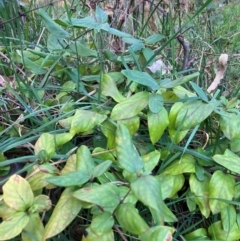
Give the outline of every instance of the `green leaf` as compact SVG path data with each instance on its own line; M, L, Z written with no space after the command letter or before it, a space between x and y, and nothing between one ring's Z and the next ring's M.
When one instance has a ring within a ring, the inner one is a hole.
M179 111L177 117L175 126L176 130L178 126L183 123L181 130L187 130L192 128L199 124L200 124L211 114L214 109L214 105L212 104L206 104L199 100L194 100L196 101L189 101L183 104L183 105Z
M109 212L102 212L102 213L94 217L93 218L91 222L90 229L96 234L101 236L102 235L105 233L109 232L112 228L114 224L114 220L112 214Z
M177 175L185 173L195 173L195 162L196 162L193 156L186 154L185 155L184 154L180 160L178 160L174 161L174 162L164 169L162 173L173 175Z
M218 213L222 211L229 205L227 201L232 200L233 197L235 192L235 181L233 176L228 174L225 174L221 171L219 170L214 172L211 178L209 185L209 205L212 212L214 214Z
M159 151L155 150L156 151L153 151L143 156L142 157L142 158L144 162L144 169L147 173L148 171L150 172L156 167L160 160L161 153Z
M234 138L234 137L239 135L240 134L240 130L239 125L240 127L240 116L233 113L224 112L220 117L220 127L226 137L230 140Z
M44 239L41 240L44 240L54 236L58 234L64 230L76 217L81 209L81 205L79 201L75 198L73 196L75 189L70 187L71 188L66 188L61 195L61 196L55 207L47 224L45 228Z
M199 207L200 210L202 214L205 218L208 218L210 214L209 201L209 197L208 199L209 194L208 189L209 191L209 184L210 180L209 177L205 176L204 181L199 181L196 176L195 174L191 174L189 181L191 191L194 196L194 200Z
M91 228L87 228L86 231L86 235L83 235L81 241L94 241L98 240L105 241L114 241L114 235L113 230L111 230L100 235L94 234L96 233L92 231Z
M97 22L102 23L104 23L108 21L108 14L102 10L98 5L96 8L95 14L97 21Z
M231 241L236 241L240 239L240 231L236 223L235 222L231 229L229 233L229 231L225 231L223 230L221 221L218 221L210 225L209 229L208 227L208 232L211 236L213 241L214 240L218 240Z
M115 185L107 183L109 184L104 184L97 186L82 188L76 191L73 195L76 198L82 201L90 203L101 206L104 210L104 211L108 211L112 212L119 204L120 203L119 192L118 188Z
M182 174L178 175L160 174L161 175L157 175L156 178L160 183L161 185L162 199L165 200L166 198L170 198L177 194L178 191L183 187L185 180L184 176Z
M125 100L125 97L121 95L117 88L116 83L109 74L104 74L101 88L102 92L103 95L112 97L116 102L120 102Z
M208 98L204 92L198 85L193 82L190 81L190 83L195 91L198 95L203 101L208 102Z
M171 210L170 210L166 204L165 203L163 204L164 210L164 222L177 222L178 220ZM160 216L161 218L161 214L160 212L156 215L158 215L158 220ZM161 223L160 219L157 223L161 224Z
M55 142L57 147L61 146L67 143L68 142L73 138L74 134L70 133L62 133L58 134L53 134L54 138L54 142Z
M84 171L90 175L88 176L91 176L94 168L95 167L94 162L92 158L91 153L88 147L84 145L81 145L79 149L78 147L77 153L76 166L76 170L83 171Z
M35 144L35 146L34 150L36 155L40 154L41 151L45 151L47 153L47 157L50 158L55 154L56 142L55 144L54 136L48 133L43 133L39 138Z
M221 213L221 219L223 227L223 230L229 232L232 228L236 222L237 218L236 210L234 206L233 205L229 205L229 206L222 210Z
M117 128L116 135L116 141L115 139L116 144L116 148L117 160L121 167L128 171L132 173L136 173L140 171L143 168L144 164L143 160L142 160L132 142L132 140L130 134L128 130L124 125L120 124Z
M71 18L71 21L72 22L68 23L75 27L80 27L84 28L93 29L95 28L97 24L94 18L92 17L87 17L85 18Z
M11 176L7 182L3 185L3 195L5 203L10 207L18 211L25 211L29 209L33 203L34 198L33 193L29 184L25 179L20 176L15 174Z
M152 113L159 113L163 107L163 98L160 94L156 93L151 93L149 96L149 108Z
M29 213L36 213L48 211L52 206L52 204L50 198L46 195L39 195L34 198L33 204L29 210Z
M43 68L43 67L32 61L28 58L24 56L22 56L23 60L23 62L24 66L34 74L38 75L45 74L47 70Z
M42 18L43 22L47 29L50 33L56 36L56 38L67 38L71 35L69 33L62 29L59 25L54 22L44 10L45 9L41 8L36 11L37 15L38 13Z
M85 44L82 43L82 42L76 41L78 42L75 42L69 45L69 49L75 54L76 54L80 57L97 57L98 55L97 51L90 48Z
M148 73L135 70L122 70L121 73L123 74L129 79L137 83L144 85L148 87L152 90L157 90L159 89L159 85L157 83Z
M44 232L44 228L43 223L38 213L31 213L29 216L29 221L27 225L27 226L24 227L22 234L22 240L25 241L42 240L42 239Z
M207 237L207 230L204 228L200 228L196 230L190 233L189 233L183 237L187 240L195 240L195 238L203 237L201 238Z
M148 128L150 137L152 144L154 144L160 139L163 134L165 129L166 129L169 124L168 113L164 107L157 113L153 113L150 111L148 111L147 119L148 123Z
M139 116L135 116L130 118L124 119L122 119L118 121L118 124L122 124L127 127L127 128L129 131L131 136L132 136L138 131L140 124L140 120Z
M230 147L231 151L236 152L234 153L240 152L240 135L238 134L239 135L234 135L233 139L232 137L230 143Z
M166 226L154 226L156 227L152 227L145 232L141 234L140 235L139 237L141 241L171 241L173 237L172 236L175 230L173 228Z
M66 43L63 38L56 38L56 36L55 35L50 33L48 36L47 41L47 48L50 53L54 53L57 49L58 51L64 48L65 46L66 48ZM58 58L60 59L60 55ZM56 63L59 61L55 62Z
M178 79L165 84L161 84L160 87L163 88L173 88L175 87L183 84L190 81L191 80L199 76L199 72L198 72L191 74Z
M133 204L129 203L123 203L117 208L116 212L116 216L117 220L123 229L133 234L138 235L144 232L149 228L147 224L139 214L137 209L135 208Z
M162 225L164 220L163 211L163 204L164 204L162 199L161 188L160 182L154 177L150 175L143 175L131 183L130 186L134 194L142 203L151 208L157 211L162 215L160 218Z
M138 93L130 97L114 106L113 110L112 108L111 119L115 120L119 120L133 117L137 115L148 105L149 93L147 92L138 92Z
M112 163L113 162L108 160L106 161L105 161L101 163L95 167L94 167L92 175L92 177L98 177L102 175L102 174L108 170Z
M235 172L236 173L240 174L240 157L234 153L232 152L228 149L226 149L223 155L218 154L213 156L213 160L217 163L231 171Z
M45 180L49 183L62 187L80 186L88 181L91 177L85 170L79 170L81 171L76 171L72 172L59 176L55 176L47 177Z
M17 212L10 218L0 223L0 240L7 240L11 239L15 237L21 233L24 227L28 224L29 220L29 219L28 215L24 212Z
M106 115L99 114L94 112L80 109L78 109L75 114L73 119L72 120L70 132L74 134L84 132L91 130L96 126L103 122L107 117Z
M164 36L160 34L155 34L150 36L145 40L146 44L154 44L160 41L164 38Z
M107 138L107 145L108 149L112 149L115 148L115 138L116 126L108 120L102 123L100 128L103 133Z

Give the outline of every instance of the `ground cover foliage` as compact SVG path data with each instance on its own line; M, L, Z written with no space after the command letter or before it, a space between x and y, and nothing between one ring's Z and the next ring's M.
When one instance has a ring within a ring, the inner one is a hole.
M139 240L143 241L164 240L240 240L240 216L239 209L240 187L239 183L240 167L240 148L238 62L240 48L238 20L240 16L240 6L236 2L224 1L124 1L65 1L52 3L0 1L1 28L0 37L0 134L1 199L0 208L0 240Z

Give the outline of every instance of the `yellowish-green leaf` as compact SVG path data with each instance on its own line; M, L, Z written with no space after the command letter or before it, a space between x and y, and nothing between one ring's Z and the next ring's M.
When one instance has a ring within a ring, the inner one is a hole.
M194 196L194 199L200 210L202 214L205 218L208 218L210 214L209 199L208 197L209 193L208 191L209 187L210 178L206 176L205 175L204 181L199 181L196 176L195 174L191 174L189 182L191 191Z
M222 225L221 221L217 221L217 222L211 224L209 228L208 227L208 232L212 238L211 240L217 240L232 241L236 241L240 239L240 231L237 224L238 223L234 223L234 224L231 229L229 233L229 231L224 231Z
M112 214L109 212L104 212L94 217L93 218L91 223L90 228L95 234L99 235L103 235L105 233L109 232L112 228L114 224L114 220Z
M172 239L172 234L173 234L175 230L172 228L168 226L154 226L156 227L152 227L148 230L140 235L139 237L141 241L171 241Z
M111 119L115 120L119 120L133 117L137 115L148 105L149 93L147 92L138 92L138 93L130 97L114 106L114 107L111 114Z
M160 160L161 153L159 151L155 150L156 151L153 151L143 156L142 157L142 158L144 162L144 169L147 173L147 171L151 172L156 166Z
M220 117L220 127L226 137L230 140L232 139L236 136L240 134L240 127L239 129L240 124L240 120L239 115L238 115L234 113L224 112Z
M160 139L163 134L169 123L168 114L165 108L163 106L160 111L157 113L153 113L150 111L148 111L147 119L148 121L148 128L151 141L154 144Z
M120 202L119 193L117 186L107 183L109 184L104 184L97 186L82 188L74 192L73 196L78 199L82 201L90 203L101 206L105 211L109 211L111 212L117 207Z
M175 161L163 170L163 173L167 174L176 175L177 175L185 173L195 173L195 160L193 156L186 154L184 155L183 155L181 159Z
M225 174L221 171L219 170L214 172L210 180L209 187L209 202L210 208L213 214L214 214L218 213L222 211L229 205L226 201L230 201L233 197L235 192L235 181L233 176L228 174Z
M125 97L121 95L117 88L116 83L109 74L104 74L101 88L102 92L103 95L112 97L116 102L120 102L125 100Z
M22 241L29 241L38 240L42 240L42 239L44 232L44 227L41 218L40 218L38 213L33 213L29 215L29 221L27 225L24 229L22 235Z
M3 195L5 203L10 207L16 210L21 211L25 211L29 209L33 203L34 197L30 185L25 179L20 176L15 174L10 177L8 181L4 184L3 189Z
M68 142L73 138L74 134L70 133L61 133L59 134L53 134L54 138L54 140L56 144L57 147L61 146Z
M48 133L43 133L39 138L35 144L35 146L34 150L36 155L40 154L41 151L45 151L50 159L55 153L56 145L55 139L54 141L54 136Z
M214 104L209 103L205 103L200 100L195 100L193 101L185 102L179 111L177 117L175 125L175 129L177 129L181 124L181 130L187 130L193 128L197 125L201 123L211 114L214 109Z
M136 133L139 128L140 124L140 120L138 116L135 116L135 117L124 119L118 121L118 124L122 124L126 126L127 127L129 131L131 136L132 136Z
M45 228L44 238L46 239L52 237L56 235L65 229L72 221L78 214L81 209L81 206L79 201L75 198L73 196L75 189L71 187L69 187L64 190L56 206L55 207L53 212Z
M73 120L72 118L70 133L76 134L77 133L85 132L91 130L96 126L102 123L107 117L106 115L98 114L98 113L86 110L78 109L75 114Z
M163 214L163 205L164 204L162 199L160 182L158 182L156 178L150 175L143 175L132 182L130 186L134 194L142 203L151 208L157 211L162 214ZM163 215L159 218L161 218L161 223L163 224L164 219Z
M236 222L237 218L237 215L235 207L232 205L230 205L225 208L225 209L221 211L221 219L223 227L223 230L229 232L232 228Z
M115 143L116 141L116 146L117 160L120 165L126 170L133 173L137 173L138 172L143 168L144 164L143 160L142 160L132 142L132 140L129 132L127 128L122 124L119 124L116 133L116 138Z
M10 218L0 223L0 240L7 240L11 239L15 237L21 233L24 227L28 224L29 220L29 216L24 212L17 212Z
M83 235L81 241L97 241L95 240L104 241L114 241L114 235L113 230L111 230L100 235L95 234L90 228L87 228L86 231L86 235Z
M240 174L240 157L228 149L226 149L223 155L218 154L213 156L213 160L217 163L221 165L229 170L234 172Z
M147 224L139 214L137 209L135 208L133 204L129 203L122 203L117 209L116 213L116 217L119 223L124 230L126 230L131 233L134 234L138 235L144 232L149 228Z
M178 175L171 175L163 173L164 174L157 175L156 178L161 184L161 186L162 196L163 200L167 198L171 198L172 197L183 187L185 179L183 175L182 174Z

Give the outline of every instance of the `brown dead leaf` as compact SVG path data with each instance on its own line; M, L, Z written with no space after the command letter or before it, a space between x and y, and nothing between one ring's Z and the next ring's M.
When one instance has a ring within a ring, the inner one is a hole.
M207 90L210 93L212 93L217 87L220 83L224 76L225 70L226 72L228 58L228 54L221 54L219 58L219 60L217 72L213 82L211 84Z

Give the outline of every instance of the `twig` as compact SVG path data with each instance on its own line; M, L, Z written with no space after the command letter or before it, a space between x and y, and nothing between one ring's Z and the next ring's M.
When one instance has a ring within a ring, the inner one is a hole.
M183 47L184 57L183 61L182 70L186 70L188 65L189 59L190 44L189 43L184 37L182 34L179 34L177 37L177 39L182 46Z

